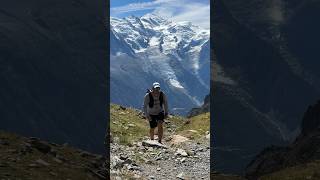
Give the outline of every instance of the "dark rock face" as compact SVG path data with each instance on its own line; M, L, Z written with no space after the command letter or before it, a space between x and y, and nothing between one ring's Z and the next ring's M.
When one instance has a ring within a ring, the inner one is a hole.
M316 29L319 23L314 22L319 16L318 1L299 1L285 0L278 4L274 1L244 0L224 0L214 2L212 19L214 60L212 89L214 97L212 101L213 117L212 129L215 133L215 148L213 153L216 158L215 169L226 173L242 173L247 165L258 152L270 145L285 145L292 141L299 133L303 111L312 101L320 96L320 77L316 68L320 67L318 55L319 46L307 44L303 39L312 37L316 39L320 37L320 34L302 27L305 23L309 27L314 24ZM299 48L303 42L309 49L303 47ZM293 31L293 27L301 27Z
M104 151L103 142L107 121L106 117L107 81L107 69L108 57L106 21L104 10L106 6L104 1L94 1L76 0L72 1L54 0L32 0L27 2L13 1L2 3L0 10L0 81L1 85L0 92L0 110L1 118L0 129L18 133L28 136L33 136L52 141L62 143L67 142L78 147L100 153Z
M188 114L187 117L192 117L200 114L205 113L210 111L210 95L206 95L204 101L203 105L200 107L191 109Z
M254 179L262 175L270 173L288 167L300 164L309 162L313 160L320 160L320 131L319 127L320 123L320 101L313 106L310 106L304 115L302 123L302 132L293 143L286 147L275 147L275 146L267 148L260 153L248 166L246 171L247 173L247 177Z
M307 110L304 115L302 123L301 134L300 136L304 136L316 131L319 131L320 125L320 101L318 101L317 104L313 105L314 106L309 106Z

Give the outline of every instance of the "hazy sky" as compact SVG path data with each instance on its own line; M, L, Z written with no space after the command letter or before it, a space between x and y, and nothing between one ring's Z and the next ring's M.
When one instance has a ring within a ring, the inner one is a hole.
M130 15L141 16L147 13L151 13L151 12L170 19L174 21L190 21L194 24L209 29L210 25L210 0L111 0L111 7L110 12L111 16L116 17L125 17Z

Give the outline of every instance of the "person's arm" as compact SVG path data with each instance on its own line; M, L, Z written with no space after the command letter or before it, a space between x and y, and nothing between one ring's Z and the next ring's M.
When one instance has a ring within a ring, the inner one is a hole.
M169 109L168 106L168 101L166 96L163 92L163 97L164 103L163 101L164 105L163 103L164 107L164 110L165 116L166 118L169 112L168 109Z
M149 103L149 94L147 93L144 97L143 107L143 111L146 118L149 119L149 115L147 111L147 107Z

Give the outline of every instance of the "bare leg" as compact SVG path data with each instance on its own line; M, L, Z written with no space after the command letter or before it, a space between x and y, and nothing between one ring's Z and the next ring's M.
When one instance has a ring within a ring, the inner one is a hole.
M161 144L163 142L161 141L163 136L163 124L162 123L164 122L158 122L157 126L158 128L158 140Z
M150 139L153 140L154 140L154 129L156 128L150 128L150 132L149 130L150 135Z

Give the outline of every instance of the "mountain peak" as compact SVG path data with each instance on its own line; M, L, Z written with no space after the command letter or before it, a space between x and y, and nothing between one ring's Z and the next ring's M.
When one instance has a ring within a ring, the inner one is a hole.
M166 18L154 13L148 13L144 15L141 18L141 20L149 21L150 23L150 20L152 24L160 25L161 24L168 21L167 18Z
M148 13L142 16L141 17L141 18L150 19L150 18L153 19L160 19L165 20L167 19L162 16L158 14L152 13Z

